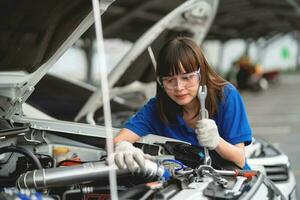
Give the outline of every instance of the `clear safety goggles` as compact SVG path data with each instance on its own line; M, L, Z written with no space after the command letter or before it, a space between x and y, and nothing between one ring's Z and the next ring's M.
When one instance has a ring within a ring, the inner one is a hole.
M185 89L195 86L200 80L200 67L198 70L193 72L179 75L172 76L168 76L158 77L157 80L161 87L162 87L168 90L175 90L179 85L182 87L187 88Z

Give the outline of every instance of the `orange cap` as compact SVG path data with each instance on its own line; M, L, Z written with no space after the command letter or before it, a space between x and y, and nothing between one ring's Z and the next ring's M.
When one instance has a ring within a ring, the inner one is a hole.
M65 154L69 152L69 148L65 147L54 147L53 149L53 153L54 155Z

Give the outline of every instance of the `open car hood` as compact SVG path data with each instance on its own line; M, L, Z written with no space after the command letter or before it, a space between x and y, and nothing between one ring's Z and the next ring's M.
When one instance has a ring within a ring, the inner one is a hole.
M14 1L6 0L0 2L0 11L1 15L0 20L0 84L0 116L8 119L15 114L21 114L21 106L33 91L36 84L47 72L49 69L70 46L93 24L92 6L91 1L81 0L72 1L66 0L52 1L54 0L38 1L21 1L17 3ZM102 14L114 0L100 0L100 9Z
M166 41L175 36L188 36L193 38L199 45L202 43L210 28L217 11L219 0L199 0L175 1L171 0L169 5L164 2L165 7L160 9L164 10L164 16L158 15L158 18L153 17L152 23L146 23L150 21L145 20L146 25L142 27L143 31L149 25L148 30L141 35L138 29L136 35L138 38L130 49L109 74L108 78L111 98L125 93L143 90L144 92L146 87L145 83L155 82L155 59L162 46ZM139 11L133 12L125 16L125 18L118 21L113 26L105 26L105 21L110 19L109 14L112 9L103 15L104 24L103 31L105 36L112 36L119 37L133 41L132 35L119 29L118 24L129 32L135 27L133 24L138 22L139 17L141 17L141 13L147 13L147 10L159 10L158 7L155 7L158 2L154 0L154 3L145 3L139 7ZM99 88L89 99L75 118L75 122L84 116L92 116L95 111L102 106L101 88ZM121 22L126 24L126 28L120 24ZM123 37L119 34L125 33ZM149 48L153 49L151 50L149 54ZM151 52L154 54L151 58Z

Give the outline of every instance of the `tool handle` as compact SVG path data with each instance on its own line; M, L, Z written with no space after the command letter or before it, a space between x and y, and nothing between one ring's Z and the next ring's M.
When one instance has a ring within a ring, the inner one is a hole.
M208 112L205 108L204 111L201 110L203 109L200 109L201 117L200 119L208 119L209 117L209 116ZM202 112L203 112L205 114L202 114Z
M252 177L257 175L257 171L251 170L235 170L235 176L242 176L247 178L247 180L250 180Z
M205 108L205 106L203 102L201 101L200 105L201 103L201 110L200 108L201 115L201 119L206 119L207 117L205 111L207 111Z

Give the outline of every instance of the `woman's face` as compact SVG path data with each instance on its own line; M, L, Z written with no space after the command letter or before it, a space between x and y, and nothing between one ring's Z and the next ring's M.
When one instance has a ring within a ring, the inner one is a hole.
M170 76L162 77L160 81L164 89L169 97L179 105L183 106L187 105L193 101L195 99L196 99L199 86L200 78L200 70L195 71L190 73L186 73L184 69L181 69L182 73L174 76Z

